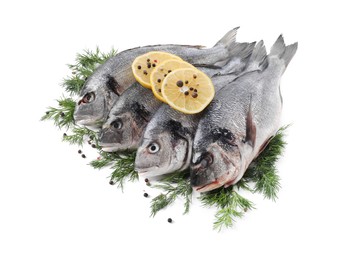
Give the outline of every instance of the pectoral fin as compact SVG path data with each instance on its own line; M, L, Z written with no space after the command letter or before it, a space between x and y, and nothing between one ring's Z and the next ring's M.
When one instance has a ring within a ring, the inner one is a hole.
M246 134L245 143L247 143L254 148L255 143L256 139L256 126L254 123L252 113L250 108L247 114L246 123Z

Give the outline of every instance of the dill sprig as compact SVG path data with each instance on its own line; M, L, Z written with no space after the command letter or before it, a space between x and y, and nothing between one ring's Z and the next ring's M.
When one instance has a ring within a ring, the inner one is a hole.
M189 171L182 172L177 172L165 177L157 184L152 187L160 189L166 192L162 193L152 199L151 204L151 216L155 216L158 212L174 202L178 197L184 198L184 210L183 214L188 214L189 210L192 199L192 193L193 191L189 179Z
M127 180L132 182L138 180L138 173L135 171L134 166L136 152L135 152L124 155L119 155L119 159L115 159L113 166L110 168L113 170L110 177L110 181L111 181L123 190L124 188L124 184Z
M269 199L276 200L278 191L280 190L280 178L277 173L276 163L282 154L284 150L286 143L284 140L284 132L289 126L285 126L281 128L271 140L268 145L260 155L255 159L247 170L244 176L244 182L251 182L255 183L255 187L253 188L253 192L262 193L265 198Z
M75 107L75 103L71 98L67 98L63 97L55 101L59 102L58 103L58 107L49 107L46 112L41 118L41 121L48 120L53 120L54 124L55 125L60 128L65 127L70 128L73 124L73 115Z
M100 156L99 157L99 158L90 162L89 165L95 169L100 169L110 165L116 160L120 160L122 158L116 153L111 153L105 152L100 149L100 147L98 147Z
M83 144L88 136L90 140L91 138L97 141L97 133L85 127L82 127L74 126L71 131L71 134L68 134L64 133L63 137L63 141L67 142L73 145L76 144L79 146L83 146Z
M202 194L199 198L204 206L213 207L217 207L217 211L215 215L215 221L213 226L216 230L220 231L224 228L228 228L232 226L237 218L241 218L245 212L254 208L253 203L249 200L243 197L233 189L236 187L232 186L228 188L221 188L208 192Z
M133 181L138 180L138 175L134 168L134 164L135 160L136 152L129 152L121 154L115 153L109 153L99 150L100 156L98 159L94 160L89 163L93 168L98 169L109 167L113 170L110 175L110 182L113 184L117 184L117 186L123 190L125 181Z

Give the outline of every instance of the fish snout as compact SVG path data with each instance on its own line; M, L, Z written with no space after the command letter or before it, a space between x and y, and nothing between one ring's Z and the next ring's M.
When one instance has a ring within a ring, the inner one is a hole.
M113 131L112 127L106 127L108 128L104 128L100 131L99 136L100 145L103 146L107 146L111 144L114 144L119 143L120 139L120 136L114 131Z
M212 175L208 173L208 169L213 163L214 159L213 154L209 153L210 152L206 152L202 154L192 162L191 166L191 170L190 181L192 186L195 187L203 185L210 181L211 176Z
M136 169L137 167L137 166L141 164L142 161L144 156L146 155L145 152L146 149L143 148L143 146L140 146L137 150L135 158L135 162L134 163Z
M147 157L148 152L145 150L147 149L139 148L137 151L135 159L135 161L134 165L135 171L137 171L139 175L141 175L147 172L147 168L149 167Z

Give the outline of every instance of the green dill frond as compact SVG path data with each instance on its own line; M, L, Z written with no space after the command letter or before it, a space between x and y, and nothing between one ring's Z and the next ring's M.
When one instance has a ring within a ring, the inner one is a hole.
M101 52L98 46L95 51L89 50L85 50L84 53L78 54L77 53L76 60L76 64L81 67L87 68L95 66L97 64L101 64L111 57L116 55L116 52L113 47L109 52L105 53Z
M199 198L204 206L209 207L217 206L218 207L223 208L227 206L230 202L230 198L232 197L233 187L228 187L230 188L220 188L207 192L201 194Z
M90 162L89 165L95 169L101 169L107 166L111 166L109 165L113 162L107 158L101 157L97 159Z
M208 192L202 194L199 198L204 206L212 207L213 206L218 208L217 212L215 215L214 229L220 231L224 228L228 228L232 226L236 219L237 218L241 218L245 212L254 208L254 206L252 202L245 198L235 191L233 186L228 188L221 188Z
M161 210L165 208L169 205L173 203L176 198L175 193L169 193L163 194L163 193L159 195L152 199L151 204L151 216L153 217Z
M90 162L89 165L95 169L101 169L109 166L112 171L110 177L110 181L118 185L116 186L123 190L125 181L127 180L134 181L138 179L138 174L134 169L134 165L136 152L129 152L124 154L104 152L97 146L100 156L99 158Z
M286 144L284 140L284 130L288 127L282 127L270 141L268 145L260 155L256 158L254 162L255 162L257 168L260 169L266 170L267 167L272 167L278 160L282 154L284 150L284 148Z
M184 198L184 210L183 214L187 214L189 212L190 206L192 199L192 194L193 190L190 184L189 175L189 171L187 170L183 172L176 172L164 177L159 183L152 187L160 189L165 192L152 199L151 204L151 216L155 216L158 212L174 202L178 197Z
M85 127L82 127L74 126L71 131L71 134L66 134L66 132L63 136L63 141L67 142L73 145L77 144L78 145L82 147L86 137L89 136L89 137L91 136L96 137L96 133L93 131Z
M138 180L138 174L135 170L134 165L135 160L136 152L132 152L130 153L121 155L117 155L116 154L117 158L115 157L113 166L110 168L113 170L111 174L111 181L123 190L125 181L129 181L134 182L132 181Z
M90 162L89 165L93 167L95 169L101 169L106 167L107 166L111 166L116 160L120 160L122 159L120 155L117 153L111 153L105 152L101 150L101 147L97 146L97 148L99 152L99 158Z
M274 200L274 202L277 198L277 194L280 189L280 178L276 173L276 169L274 168L269 171L263 174L258 180L255 185L255 192L258 192L263 194L265 198Z
M284 140L284 132L288 126L286 126L279 129L275 136L271 139L268 145L260 155L255 159L247 170L245 174L243 179L248 182L255 182L254 192L258 192L263 194L265 198L269 199L276 200L278 192L280 188L280 179L276 172L276 163L282 154L284 150L286 144Z
M231 228L235 222L236 220L236 218L240 218L244 216L243 212L237 211L230 207L226 207L217 211L217 212L215 215L215 220L213 224L213 229L217 230L219 232L224 228Z
M63 79L63 83L62 84L67 92L71 95L76 94L78 94L82 88L85 82L85 79L81 79L81 76L79 75L71 75L73 76L68 76L68 77Z
M63 127L70 127L74 122L73 115L75 108L75 102L70 98L66 98L62 97L61 99L57 100L58 104L58 107L49 107L46 112L41 118L41 121L49 120L53 120L54 124L61 129Z

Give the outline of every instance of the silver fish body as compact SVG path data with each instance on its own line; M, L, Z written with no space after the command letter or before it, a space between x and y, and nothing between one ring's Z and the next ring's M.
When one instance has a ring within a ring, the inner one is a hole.
M132 63L136 57L151 51L162 51L171 53L179 56L183 59L192 64L197 66L202 65L223 64L230 58L235 40L236 33L238 28L235 28L227 33L214 47L206 49L199 46L175 45L160 45L141 47L131 49L121 52L107 60L104 64L100 65L92 75L87 80L84 85L78 98L74 115L75 124L83 125L92 128L100 128L103 122L105 121L110 110L121 94L135 82L131 67Z
M156 176L187 169L189 166L192 154L192 146L195 133L199 121L203 113L196 114L192 115L184 114L171 108L169 105L162 105L147 126L145 130L141 144L137 151L135 162L135 167L140 175L148 177ZM248 61L254 47L254 43L250 44L239 44L244 46L236 51L233 57L220 71L220 73L230 73L226 75L216 75L206 70L205 73L215 75L212 79L216 91L234 80Z
M297 49L297 43L286 46L281 35L273 46L270 53L264 61L260 70L244 74L218 92L200 121L196 133L193 146L193 156L191 164L191 183L195 190L203 192L215 189L222 186L226 187L237 183L242 177L247 168L254 158L259 154L279 128L282 105L282 100L280 90L280 80L282 75Z

